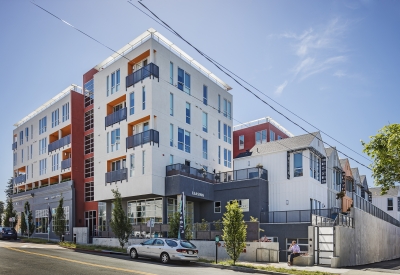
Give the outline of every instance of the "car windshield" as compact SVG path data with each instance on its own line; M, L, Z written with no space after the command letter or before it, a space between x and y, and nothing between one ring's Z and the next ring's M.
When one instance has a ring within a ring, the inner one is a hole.
M189 248L194 249L197 247L195 245L188 241L180 241L180 245L185 248Z
M5 231L6 232L11 230L12 229L8 227L4 227L3 226L2 231Z

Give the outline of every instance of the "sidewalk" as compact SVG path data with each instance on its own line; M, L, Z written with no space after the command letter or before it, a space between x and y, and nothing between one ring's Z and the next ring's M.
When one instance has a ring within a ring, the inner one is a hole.
M338 268L334 268L322 266L288 266L287 263L283 262L277 263L269 263L249 262L238 262L238 264L247 264L255 266L270 266L278 268L291 269L301 270L310 271L315 271L326 272L336 274L344 274L350 271L350 269ZM351 274L355 274L357 273L353 273Z

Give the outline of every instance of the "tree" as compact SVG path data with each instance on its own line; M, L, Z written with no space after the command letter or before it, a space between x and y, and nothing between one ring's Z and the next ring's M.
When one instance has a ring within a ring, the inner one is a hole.
M61 197L59 201L59 204L57 208L56 207L56 212L53 223L54 227L54 232L58 237L59 235L60 242L62 236L65 232L65 222L66 222L63 204L63 197Z
M173 214L168 217L169 230L168 235L169 238L178 238L179 225L180 219L180 213L178 212L174 212ZM185 221L185 236L187 240L191 240L193 236L192 235L192 223L191 219L186 216Z
M24 215L26 215L25 213L28 213L28 224L26 224L29 232L27 232L28 234L28 236L30 236L34 233L35 229L35 224L33 220L32 210L31 212L30 208L30 204L29 201L26 201L24 205L24 213L25 211ZM22 220L26 223L26 219L22 219L22 217L21 220Z
M223 233L222 237L225 242L225 245L227 253L233 261L234 265L245 247L246 236L247 232L246 233L247 226L243 219L243 210L239 206L238 202L236 200L232 202L228 202L226 206L226 211L223 216Z
M10 178L7 183L6 186L5 192L6 194L7 199L10 199L13 194L13 178Z
M20 227L21 231L21 235L25 235L23 234L27 233L27 225L25 220L25 216L24 212L21 212L21 223Z
M0 201L0 226L2 225L2 221L4 210L4 202L2 201Z
M369 143L361 142L364 147L364 152L373 159L373 163L370 165L372 169L372 175L375 181L375 185L380 186L381 188L381 195L386 194L389 189L394 187L396 182L400 182L400 124L390 124L379 130L377 135L370 137Z
M118 239L122 249L124 248L125 243L127 243L130 235L131 235L132 231L132 227L127 216L126 215L122 207L122 204L121 195L117 188L117 190L112 189L111 191L113 192L114 200L113 199L114 206L112 218L110 224L112 230L115 235Z
M17 212L14 210L12 200L10 197L7 201L7 204L4 217L4 226L7 227L15 227L16 225L17 217L18 219ZM9 219L11 218L13 217L15 218L15 222L10 222Z

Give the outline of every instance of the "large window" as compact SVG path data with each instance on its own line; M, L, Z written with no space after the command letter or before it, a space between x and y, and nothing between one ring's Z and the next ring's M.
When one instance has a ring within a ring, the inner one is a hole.
M62 107L62 122L67 121L69 118L69 102L65 104Z
M39 175L43 175L46 174L47 159L46 158L39 161Z
M24 160L24 151L22 148L21 153L21 161L23 164Z
M13 165L16 166L17 164L17 155L16 151L13 155Z
M275 131L274 133L271 129L270 131L270 141L275 141Z
M38 233L48 233L48 217L49 213L48 209L42 209L40 210L36 210L35 213L35 232Z
M388 211L392 211L393 209L393 198L387 198L387 209Z
M134 97L135 93L133 92L131 93L130 94L130 115L133 115L135 111L134 109L135 107L135 101Z
M85 178L93 177L94 175L94 161L93 156L92 158L86 159L85 160Z
M268 142L267 141L267 134L266 130L261 130L263 131L259 131L255 133L256 144L260 144Z
M131 224L141 224L145 223L153 218L156 223L163 223L162 217L163 211L163 207L162 198L157 198L155 199L150 199L133 201L129 201L127 206L128 210L128 217Z
M218 164L221 164L221 146L218 146Z
M218 139L221 139L221 122L222 121L218 120Z
M187 131L180 128L178 128L178 149L190 153L190 132Z
M231 102L229 100L225 99L223 99L223 112L224 116L230 119L231 119Z
M65 219L65 226L64 230L65 232L69 232L70 231L69 220L69 206L64 206L66 207L63 207ZM57 222L55 218L56 218L56 208L52 208L52 218L53 220L51 224L52 224L52 230L54 233L55 229L56 223Z
M57 109L53 111L52 114L52 128L53 128L58 125L59 125L59 109Z
M29 127L26 127L25 129L25 133L26 141L30 140L29 139Z
M224 148L224 166L230 168L231 168L231 162L232 160L231 155L231 151Z
M120 128L111 131L111 140L110 144L111 152L113 152L119 150L120 144ZM107 137L109 134L110 133L107 133Z
M90 134L85 136L85 147L84 145L85 154L89 154L94 152L94 134L92 133Z
M244 135L240 135L239 138L239 149L244 149Z
M87 131L93 128L94 121L93 110L92 108L91 110L90 110L85 113L84 130Z
M44 117L43 118L39 120L39 134L41 134L45 132L46 132L47 128L47 118L46 116Z
M120 72L119 68L116 72L116 91L119 91L120 83Z
M174 85L173 84L173 64L174 63L170 62L170 84Z
M218 113L220 113L221 109L221 97L218 93Z
M39 155L44 154L46 153L47 143L47 138L42 138L44 139L39 140Z
M178 68L178 89L179 89L189 94L190 95L191 82L190 75L182 69L180 68Z
M146 106L146 93L144 85L142 88L142 110L145 110Z
M24 132L22 131L21 130L19 134L19 138L20 140L19 145L22 145L24 141Z
M311 177L319 181L320 181L321 176L320 178L321 166L320 168L321 160L319 156L318 156L314 153L310 151L310 177Z
M53 154L52 157L52 171L57 171L59 168L59 154L57 153L58 154Z
M189 124L191 123L191 107L190 103L186 102L186 123Z
M170 115L173 116L174 114L174 97L173 93L170 93Z
M91 80L86 83L85 82L84 89L84 102L86 108L94 103L94 81L92 78Z
M231 126L230 126L226 124L224 124L224 141L230 144L231 144L231 136L232 132L231 130Z
M133 177L135 174L135 154L131 154L130 157L130 177Z
M214 213L221 213L221 201L215 201L214 204Z
M143 150L142 153L142 174L146 173L145 172L145 150Z
M174 213L179 211L180 202L176 199L170 198L168 198L167 203L167 216L169 220L170 218ZM194 221L194 202L188 201L186 201L186 209L185 213L188 221Z
M174 135L174 129L173 124L170 124L170 146L173 147Z
M85 201L94 201L94 182L87 182L89 183L85 183Z
M204 112L202 114L202 125L203 123L202 129L204 132L208 132L208 114Z
M294 153L294 177L298 177L303 176L303 168L302 153Z
M205 139L203 139L202 144L203 158L206 159L208 158L208 141Z
M111 76L111 94L112 94L119 91L120 81L120 71L118 68L118 70L112 73ZM107 75L107 95L108 97L108 93L109 89L108 87L109 83L109 79Z
M203 86L203 103L206 105L208 105L208 87L204 85Z

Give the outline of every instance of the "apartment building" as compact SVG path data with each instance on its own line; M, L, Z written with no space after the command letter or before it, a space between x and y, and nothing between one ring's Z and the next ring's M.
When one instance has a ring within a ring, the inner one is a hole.
M271 141L278 140L295 136L287 130L277 122L270 117L266 117L234 126L233 139L233 154L235 158L240 154L250 150L254 146L259 144L263 144Z
M400 187L398 186L393 187L395 188L390 188L386 194L385 195L381 195L381 188L378 187L370 188L370 190L372 197L372 203L394 218L398 220L400 220Z
M84 226L83 216L78 214L86 207L97 209L97 203L85 204L85 197L89 195L83 183L84 165L83 159L84 145L83 125L84 121L84 98L81 87L72 85L67 88L14 125L12 150L13 149L13 177L14 184L12 197L15 209L20 213L24 211L24 202L29 201L35 222L35 237L47 237L48 231L48 208L52 208L53 215L61 197L64 197L64 208L66 215L66 238L72 241L72 227L77 226ZM57 238L52 232L50 238Z
M341 210L342 201L337 194L341 192L342 184L342 177L343 169L340 164L340 160L337 151L335 147L325 148L327 159L327 174L326 174L328 193L328 209L337 209Z

